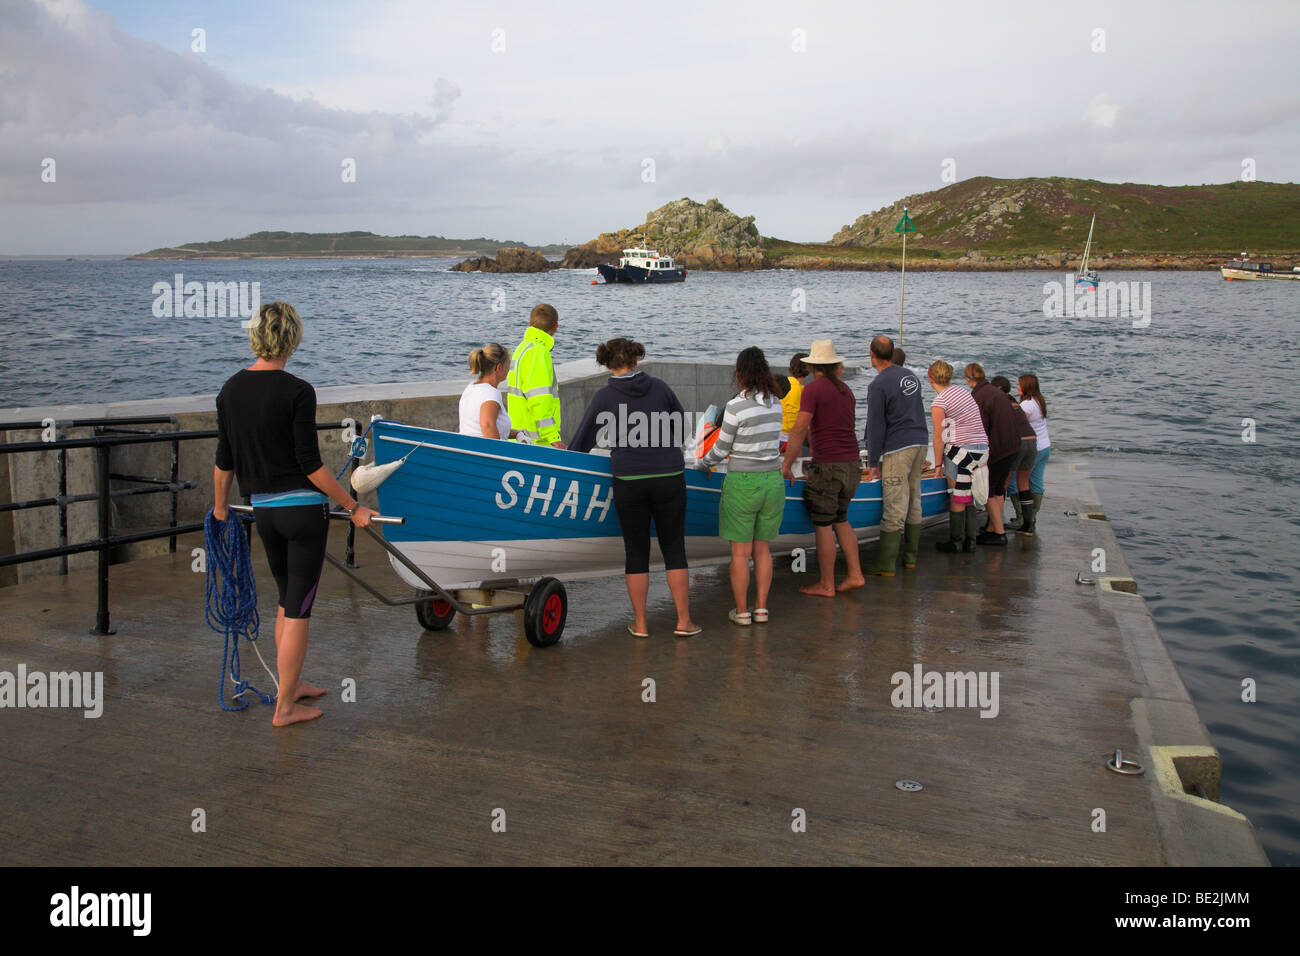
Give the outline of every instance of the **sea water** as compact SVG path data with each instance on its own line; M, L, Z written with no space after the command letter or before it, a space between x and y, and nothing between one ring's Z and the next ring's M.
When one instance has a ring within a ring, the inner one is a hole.
M1048 405L1048 425L1056 452L1084 457L1141 590L1225 763L1221 798L1255 823L1272 862L1300 864L1300 516L1296 506L1300 283L1224 282L1217 273L1148 272L1103 274L1102 279L1140 284L1146 315L1070 316L1053 306L1068 276L1048 273L908 273L902 339L913 369L941 357L958 368L974 360L992 375L1038 374ZM898 339L899 277L897 273L766 271L753 273L692 272L685 283L650 287L591 285L595 270L500 276L448 272L449 260L0 261L0 408L215 393L230 374L251 361L239 316L156 316L159 283L258 283L261 299L293 302L306 321L306 338L289 369L317 385L465 379L471 348L493 341L513 349L536 302L557 308L556 361L592 357L597 342L625 334L643 342L649 357L730 361L747 344L764 347L775 366L816 338L832 338L840 352L868 368L851 380L860 397L870 374L865 357L871 335L886 332ZM1254 680L1256 702L1243 701L1243 680Z

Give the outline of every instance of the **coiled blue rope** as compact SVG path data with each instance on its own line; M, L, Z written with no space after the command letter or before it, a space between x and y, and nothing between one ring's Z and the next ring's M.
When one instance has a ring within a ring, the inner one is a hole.
M246 698L237 705L227 704L224 689L228 666L233 686L231 699L239 699L250 690L268 706L275 705L276 696L264 694L240 677L239 638L244 636L251 644L257 640L259 625L256 587L247 537L243 524L232 515L225 522L219 521L210 510L204 518L206 582L205 609L207 624L225 637L218 701L225 711L240 711L250 706Z

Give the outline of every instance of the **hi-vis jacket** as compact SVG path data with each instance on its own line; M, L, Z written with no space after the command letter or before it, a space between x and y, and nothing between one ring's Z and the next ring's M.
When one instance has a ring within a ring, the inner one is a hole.
M523 340L513 353L505 390L511 424L534 443L548 445L560 441L561 410L558 388L551 352L553 345L553 337L539 328L529 327L525 332Z

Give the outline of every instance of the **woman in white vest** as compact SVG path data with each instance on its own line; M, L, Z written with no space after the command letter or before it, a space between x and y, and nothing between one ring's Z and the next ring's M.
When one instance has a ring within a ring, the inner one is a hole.
M490 343L474 350L469 355L469 369L479 377L466 388L461 397L459 407L459 430L460 434L496 439L516 438L517 431L512 428L499 387L509 374L510 356L500 344Z

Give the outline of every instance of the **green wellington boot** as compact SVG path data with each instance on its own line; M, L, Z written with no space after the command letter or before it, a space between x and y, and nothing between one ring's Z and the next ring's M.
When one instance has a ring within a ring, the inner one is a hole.
M869 574L890 577L895 575L897 562L901 540L903 535L903 531L882 532L879 539L879 550L877 558L874 563L863 568L864 574Z
M1033 494L1033 501L1035 520L1041 517L1042 513L1042 503L1044 496L1043 494Z
M957 553L961 552L967 513L971 513L970 508L962 512L949 511L949 540L935 542L936 550L951 553Z
M978 527L979 523L978 514L974 507L967 507L964 513L966 517L964 524L964 549L966 553L975 553L976 549L977 537L980 532Z
M922 528L921 523L915 524L906 524L904 531L904 541L902 549L902 563L904 568L910 569L916 566Z
M1013 507L1015 518L1014 525L1010 523L1004 522L1004 527L1013 530L1023 526L1024 518L1022 510L1021 501L1017 493L1013 488L1013 493L1008 496Z

